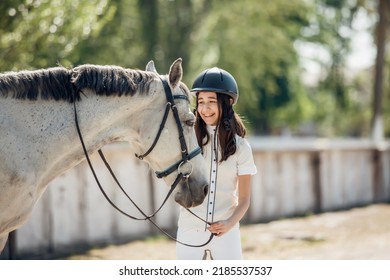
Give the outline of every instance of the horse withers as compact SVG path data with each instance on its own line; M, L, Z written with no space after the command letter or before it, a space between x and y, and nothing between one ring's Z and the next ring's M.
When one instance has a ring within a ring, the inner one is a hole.
M8 233L16 229L26 222L35 204L42 194L50 181L82 161L85 157L75 125L75 110L77 110L78 123L88 154L92 154L103 146L116 141L127 141L135 154L142 155L149 151L145 159L153 170L158 171L177 166L171 173L163 175L166 184L171 185L178 177L178 172L186 172L174 192L175 201L186 208L194 207L202 203L207 193L208 183L203 156L197 155L183 160L183 142L189 152L199 150L193 126L195 119L190 110L189 98L190 92L182 80L182 62L180 58L171 65L168 75L158 75L153 63L149 63L146 71L127 69L117 66L82 65L71 69L57 67L32 71L8 72L0 75L0 253L6 242ZM178 119L172 113L168 114L162 129L158 129L169 105L174 105ZM173 96L174 104L168 103L164 83ZM154 141L159 133L158 142ZM185 171L179 169L190 169Z

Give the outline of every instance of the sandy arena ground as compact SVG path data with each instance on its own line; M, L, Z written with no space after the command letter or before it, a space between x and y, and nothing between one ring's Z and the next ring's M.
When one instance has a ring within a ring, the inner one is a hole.
M241 227L244 259L284 260L288 259L319 260L341 260L345 259L352 260L390 260L390 204L378 204L360 208L337 212L332 212L306 217L274 221L266 224L245 225ZM94 259L117 260L170 260L175 259L175 243L162 237L156 237L141 241L136 241L121 245L110 246L103 248L93 249L85 253L71 256L66 259Z

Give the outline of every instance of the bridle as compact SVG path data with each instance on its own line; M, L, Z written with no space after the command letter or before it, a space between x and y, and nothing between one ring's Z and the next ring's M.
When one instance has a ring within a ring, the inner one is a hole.
M184 178L188 178L192 172L192 164L188 161L201 153L201 149L199 146L189 153L186 143L183 131L176 104L175 105L174 99L183 99L189 101L186 95L173 95L167 81L160 78L163 84L164 90L166 96L167 102L165 111L159 129L155 138L152 144L148 150L144 154L140 155L135 154L136 157L142 160L148 155L152 152L158 141L164 128L169 112L172 111L178 130L181 149L182 158L178 161L169 167L162 171L156 172L156 177L161 178L166 177L176 170L181 174L181 168L185 163L189 163L191 167L191 172L184 174L182 173Z
M198 245L187 244L179 241L157 225L152 219L162 208L181 180L185 180L188 187L188 179L192 172L192 165L189 161L201 153L201 147L197 147L189 153L185 139L183 130L176 105L174 99L183 99L189 101L187 95L173 95L168 82L160 77L160 79L163 85L167 101L165 111L157 134L151 146L144 154L140 155L134 154L138 159L142 160L152 152L156 145L162 133L170 111L172 111L176 124L178 130L181 149L181 154L182 158L164 170L155 172L157 178L162 178L167 176L177 170L178 174L160 207L150 215L145 214L139 206L134 202L121 185L119 181L116 177L112 169L106 159L101 149L97 150L106 167L122 192L131 202L142 215L144 218L138 218L131 215L119 208L109 197L104 190L97 176L90 159L81 133L78 120L76 104L76 98L73 99L75 124L83 150L89 166L97 184L103 195L110 204L113 207L122 214L134 220L149 220L151 223L168 237L176 242L189 247L202 247L208 244L213 238L215 234L210 234L210 238L205 243ZM189 164L190 168L189 172L184 173L182 166L185 164ZM188 209L187 210L194 216L208 224L211 224ZM75 90L75 94L82 91L81 89L77 89L73 84Z

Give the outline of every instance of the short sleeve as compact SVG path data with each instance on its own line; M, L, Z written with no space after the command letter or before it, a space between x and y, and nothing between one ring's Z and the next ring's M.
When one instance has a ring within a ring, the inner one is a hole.
M240 175L253 175L257 173L257 169L253 158L252 149L248 141L244 138L238 137L237 140L237 146L238 150L237 159L237 174Z

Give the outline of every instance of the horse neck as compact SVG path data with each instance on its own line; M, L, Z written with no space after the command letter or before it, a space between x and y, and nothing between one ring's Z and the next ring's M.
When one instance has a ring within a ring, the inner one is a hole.
M102 147L113 142L126 141L130 143L130 149L134 149L138 138L138 132L145 121L142 117L144 109L151 105L153 98L139 97L100 97L94 96L76 104L78 118L79 122L80 132L84 141L89 154L92 154ZM80 141L79 137L76 133L75 125L75 121L72 117L73 134L71 132L72 138L68 144L61 140L63 146L62 153L58 158L62 158L63 162L59 161L50 169L57 170L66 170L83 160L85 157ZM70 113L74 114L73 107ZM52 174L48 170L46 174Z

